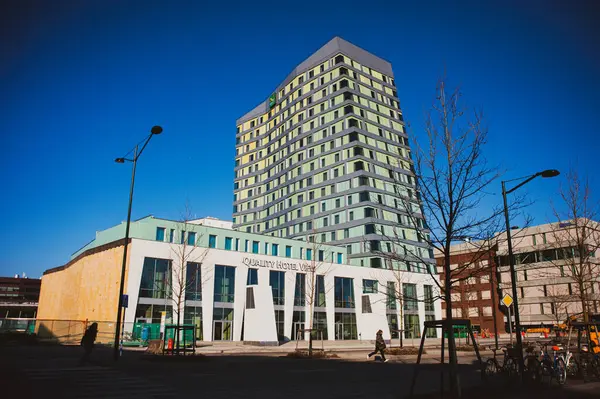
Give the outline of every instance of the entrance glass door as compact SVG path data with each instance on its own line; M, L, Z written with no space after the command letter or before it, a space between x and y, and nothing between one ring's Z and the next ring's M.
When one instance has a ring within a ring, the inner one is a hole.
M232 340L232 322L230 321L223 321L222 340Z
M223 340L222 335L223 323L220 321L214 321L213 324L213 340L218 341Z
M232 340L232 322L228 321L219 321L215 320L213 323L213 340L217 341L224 340Z
M342 340L344 339L343 330L343 324L341 323L335 323L335 339L338 340Z
M354 340L358 339L356 322L355 313L336 312L335 317L335 340Z
M294 322L293 325L293 329L292 331L293 335L292 340L304 340L304 332L302 331L305 327L305 323L303 322Z

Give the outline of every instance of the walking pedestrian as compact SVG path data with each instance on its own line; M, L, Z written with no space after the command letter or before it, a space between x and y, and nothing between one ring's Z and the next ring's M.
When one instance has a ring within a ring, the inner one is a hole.
M378 330L376 334L375 346L375 350L367 355L367 359L369 359L375 354L379 352L383 361L383 362L387 362L389 360L385 358L384 352L386 348L386 345L384 340L382 336L383 332L382 330Z
M80 345L83 346L84 352L83 356L80 360L80 365L84 365L87 361L88 362L97 336L98 330L98 326L96 322L94 322L88 327L81 340Z

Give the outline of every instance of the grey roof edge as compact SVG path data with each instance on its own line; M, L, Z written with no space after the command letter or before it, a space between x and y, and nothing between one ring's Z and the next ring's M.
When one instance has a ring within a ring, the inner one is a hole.
M296 66L280 84L272 92L277 92L286 85L293 79L301 73L313 68L330 58L337 53L343 53L361 64L376 70L389 76L393 76L392 66L390 62L371 53L349 42L338 36L336 36L302 62ZM268 97L252 110L236 120L236 126L260 115L265 114L268 110Z

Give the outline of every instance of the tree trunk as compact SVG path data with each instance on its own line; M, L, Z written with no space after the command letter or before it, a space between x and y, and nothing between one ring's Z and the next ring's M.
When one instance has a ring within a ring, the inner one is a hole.
M176 337L176 354L179 355L179 347L180 343L179 336L180 335L179 332L181 312L180 305L178 304L177 314L177 318Z
M404 323L403 314L404 316L403 309L403 303L401 300L400 305L400 320L399 327L400 333L399 331L400 337L400 348L403 348Z
M308 327L309 334L308 355L310 357L312 357L313 351L313 333L314 317L313 306L312 303L309 309L310 313L309 318L310 322L309 323L309 329Z
M450 391L453 398L460 398L461 394L459 378L457 368L457 363L456 344L453 329L453 322L452 324L453 317L452 313L451 292L450 260L449 247L448 246L445 256L445 290L446 312L446 323L447 328L446 331L448 344L449 362L449 369Z
M586 294L585 281L580 281L579 287L580 293L580 299L582 307L582 311L583 321L585 323L587 323L589 319L588 315L587 306L587 299ZM584 280L583 278L580 280Z

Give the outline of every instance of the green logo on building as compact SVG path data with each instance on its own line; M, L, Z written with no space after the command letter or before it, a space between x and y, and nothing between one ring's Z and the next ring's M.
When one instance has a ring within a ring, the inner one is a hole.
M274 107L276 104L276 93L273 93L269 98L269 107L270 109Z

